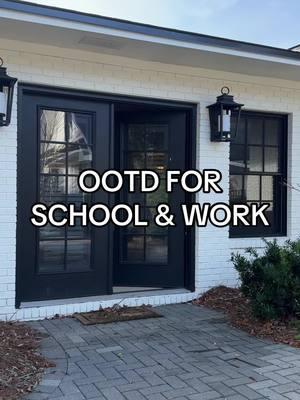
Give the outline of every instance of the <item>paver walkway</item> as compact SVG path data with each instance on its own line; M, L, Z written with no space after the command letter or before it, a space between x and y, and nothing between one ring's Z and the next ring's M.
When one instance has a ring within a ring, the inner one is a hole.
M56 367L47 371L41 383L27 399L80 400L91 399L122 400L166 400L170 399L185 400L208 400L218 399L239 400L246 399L255 400L269 398L273 400L289 399L293 400L300 399L300 351L284 345L275 345L269 342L254 338L227 325L222 314L189 304L163 306L157 309L165 318L160 318L92 326L83 326L75 320L71 318L34 322L33 326L46 332L51 336L43 341L42 350L46 357L56 362Z

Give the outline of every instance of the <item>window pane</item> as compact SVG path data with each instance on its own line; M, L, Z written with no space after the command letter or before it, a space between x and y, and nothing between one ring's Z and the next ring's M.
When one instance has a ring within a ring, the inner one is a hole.
M40 227L39 229L40 239L64 239L65 237L65 227L57 227L50 225L52 224L48 224L43 227Z
M152 150L156 151L165 150L167 147L168 130L168 126L166 125L146 125L146 149L148 150Z
M252 176L246 175L244 178L245 181L244 182L246 195L246 199L249 200L259 200L260 198L260 177L258 176Z
M168 261L168 237L166 236L146 236L146 262L157 263L167 263Z
M77 175L79 175L82 171L86 169L90 169L92 165L92 151L90 147L86 146L76 146L70 145L68 148L68 174Z
M68 176L68 194L71 195L75 196L75 201L76 197L80 199L81 199L81 195L84 193L80 190L78 183L78 178L73 176ZM70 202L70 199L69 200Z
M248 146L247 149L247 171L251 172L258 171L263 171L263 164L262 159L263 161L262 153L262 149L261 147L253 146Z
M92 141L92 116L88 115L76 113L68 113L68 141L73 143L82 144L90 144Z
M149 225L146 229L146 233L149 234L167 234L168 230L168 229L167 225L166 227L157 226L155 223L155 217L157 214L156 208L152 208L148 207L145 210L145 219L149 221Z
M232 173L243 172L244 172L245 168L245 147L240 145L231 144L230 147L230 170Z
M146 194L146 205L149 206L153 205L155 206L161 203L167 203L168 201L168 194L166 191L164 181L161 181L160 185L155 192L153 192Z
M56 240L54 241L40 241L39 246L39 272L44 273L49 273L62 272L64 269L64 264L65 240Z
M274 195L273 194L273 190L275 182L275 177L269 176L263 176L262 179L262 201L273 200Z
M146 153L146 168L152 170L153 170L159 174L164 174L167 168L167 154L165 153Z
M75 192L71 192L69 191L67 196L66 197L66 203L69 204L74 204L75 211L81 211L82 209L82 204L84 203L88 203L86 204L91 205L91 201L92 195L91 193L85 193L81 191L78 188L78 193L74 191ZM70 178L69 176L68 184L70 184Z
M138 151L142 151L144 150L145 142L144 125L142 124L130 124L128 127L128 149L131 150Z
M123 236L123 245L122 247L123 261L132 262L136 263L137 262L143 262L144 260L144 236Z
M254 144L258 145L263 143L263 119L259 118L249 118L247 121L247 140L248 144Z
M71 271L73 272L89 270L91 266L90 267L91 245L91 241L88 239L84 239L80 240L67 240L67 250L66 257L67 271Z
M144 169L145 167L145 157L144 153L128 153L128 169Z
M142 204L144 204L144 197L145 197L144 193L137 191L130 193L126 193L127 201L125 201L131 205L135 203Z
M242 226L229 228L232 236L267 236L284 232L284 213L282 199L284 194L282 183L285 177L282 170L282 152L286 150L281 147L281 143L282 137L285 133L283 120L278 117L270 115L254 115L246 112L242 112L241 119L241 124L246 121L247 131L247 145L242 134L237 137L233 143L230 143L230 203L242 202L246 200L248 204L253 203L259 204L266 202L271 204L266 214L271 223L271 227L265 227L261 222L258 226L248 227ZM238 143L245 143L246 153L246 168L244 169L238 165L238 160L244 158L241 156L244 147Z
M65 176L40 175L40 200L47 204L51 204L57 202L61 203L65 201Z
M268 145L278 145L279 141L279 137L280 131L282 128L282 121L278 119L266 119L265 122L265 144Z
M241 175L230 175L230 202L233 203L239 203L245 200L245 196L243 190L243 176Z
M47 110L43 110L41 114L40 121L40 136L41 140L50 141L56 141L65 142L65 113L60 111Z
M138 234L143 235L145 232L145 227L139 226L134 226L132 222L131 224L123 228L123 231L129 234ZM143 210L141 213L141 216L143 216Z
M91 229L90 225L86 226L82 226L81 224L82 220L80 217L75 217L75 226L67 226L67 238L70 239L79 238L86 239L90 239L91 233Z
M61 174L65 174L66 168L66 148L64 144L56 144L48 142L42 142L41 145L40 164L41 172L44 173Z
M264 150L265 154L265 172L277 172L279 171L278 148L267 147L266 146Z

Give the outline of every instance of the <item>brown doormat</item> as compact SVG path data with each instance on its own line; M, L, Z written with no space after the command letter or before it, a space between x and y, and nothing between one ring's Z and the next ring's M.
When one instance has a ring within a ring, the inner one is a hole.
M135 307L117 307L107 308L102 310L84 313L75 313L73 316L83 324L85 325L104 324L114 322L127 321L141 319L162 317L163 316L156 312L150 307L145 306Z

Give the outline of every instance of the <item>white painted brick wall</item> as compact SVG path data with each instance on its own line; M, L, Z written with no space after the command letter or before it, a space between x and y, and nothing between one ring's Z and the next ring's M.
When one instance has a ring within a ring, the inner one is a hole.
M229 144L210 143L208 114L206 106L214 101L223 85L229 86L236 100L246 104L246 109L289 113L289 155L288 170L289 180L294 183L300 182L300 83L291 81L177 66L128 59L99 54L11 41L0 40L0 55L4 60L10 74L17 77L19 81L102 92L176 100L191 101L198 104L197 142L197 169L216 168L222 170L224 194L198 194L198 201L228 201L229 177ZM14 306L15 300L16 194L17 95L15 95L11 126L0 128L0 319L35 319L58 314L69 314L75 311L84 311L112 304L111 300L31 308L16 310ZM237 276L229 260L231 252L250 246L262 247L261 239L229 239L228 228L221 229L210 226L198 229L196 235L196 292L192 294L175 295L125 299L123 304L134 305L144 302L156 305L189 300L206 289L218 284L237 285ZM300 222L300 194L294 191L288 193L288 236L294 238L298 237Z

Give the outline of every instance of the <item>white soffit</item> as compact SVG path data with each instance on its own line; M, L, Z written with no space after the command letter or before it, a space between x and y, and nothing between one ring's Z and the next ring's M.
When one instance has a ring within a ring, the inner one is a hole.
M155 62L219 70L239 73L300 81L300 60L268 55L252 53L223 47L211 46L131 32L50 17L33 15L12 10L0 9L0 38L55 46L65 48L85 50L91 52L101 53Z

